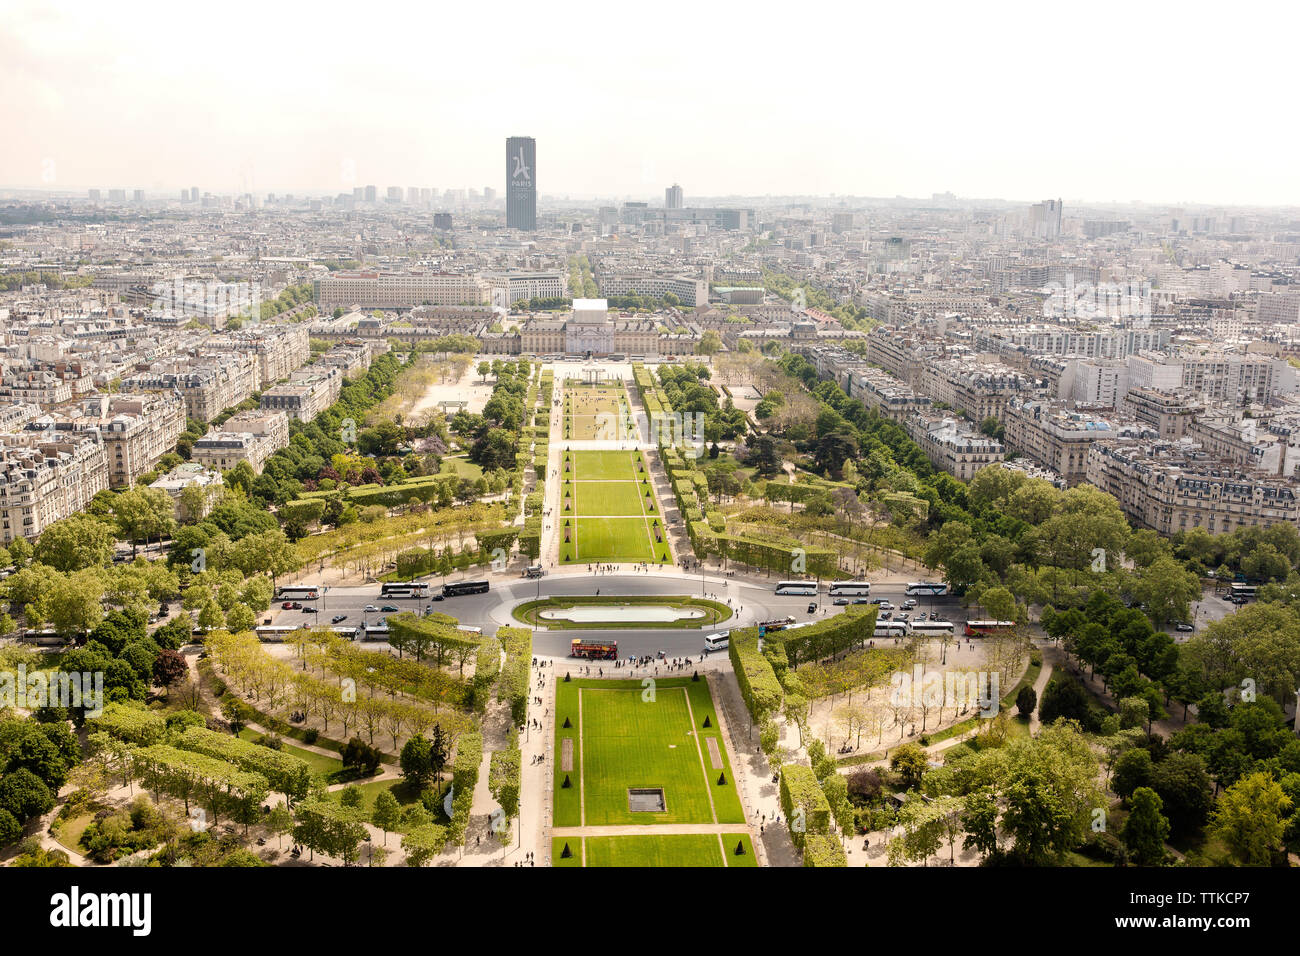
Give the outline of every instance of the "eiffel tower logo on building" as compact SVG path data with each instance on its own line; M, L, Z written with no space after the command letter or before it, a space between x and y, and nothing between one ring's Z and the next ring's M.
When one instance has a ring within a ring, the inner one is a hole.
M512 176L513 181L521 179L531 181L531 176L524 157L524 147L520 146L517 154L515 157L515 164Z

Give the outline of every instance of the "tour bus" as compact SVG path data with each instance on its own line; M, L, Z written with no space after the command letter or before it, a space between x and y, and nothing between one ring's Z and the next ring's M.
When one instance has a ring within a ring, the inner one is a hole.
M964 632L966 637L979 637L1011 631L1016 627L1016 622L1011 621L985 620L967 621Z
M926 596L931 597L944 595L948 592L948 587L945 583L929 582L912 582L907 585L905 592L907 596Z
M596 641L577 639L572 639L570 656L576 658L616 660L618 656L618 646L616 641Z
M423 582L390 582L381 584L380 597L403 598L410 598L414 597L423 598L429 596L430 584Z
M783 630L789 627L795 623L795 619L791 617L778 619L762 622L757 626L764 632L775 632Z
M486 580L478 581L465 581L449 583L443 586L443 597L450 597L488 592L490 588L490 582Z
M300 600L316 600L327 588L317 585L304 584L300 585L283 586L278 589L277 600L287 601Z
M873 634L873 638L900 637L906 635L908 629L906 623L893 621L880 621L875 624Z
M482 634L482 628L474 626L457 625L456 630L469 634L480 635Z
M255 628L254 632L261 642L282 642L295 632L303 630L321 630L321 628L315 628L307 626L271 625L263 625ZM331 626L326 629L332 633L349 640L356 640L358 635L358 628L345 626Z
M830 584L829 593L832 597L837 596L853 597L870 595L871 583L866 581L837 581Z
M1240 583L1232 583L1230 589L1230 596L1233 598L1240 598L1245 599L1257 597L1257 586Z
M704 649L706 653L726 649L729 645L729 629L705 636Z
M389 636L389 629L387 625L379 624L377 625L366 625L362 635L362 639L367 641L388 640Z
M914 621L909 623L910 633L926 636L937 636L954 633L954 626L952 622L944 621Z
M816 596L818 592L818 586L816 582L796 581L779 581L774 591L776 595Z

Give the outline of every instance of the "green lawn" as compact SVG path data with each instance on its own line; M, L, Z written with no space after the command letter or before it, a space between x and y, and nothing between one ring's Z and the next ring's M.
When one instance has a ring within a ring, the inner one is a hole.
M721 836L724 847L727 867L759 867L750 835L743 833L728 833ZM745 851L743 855L735 855L735 849L739 842Z
M570 470L566 472L561 468L561 477L570 477L576 480L633 480L644 474L638 471L639 464L644 465L639 451L573 451L567 452Z
M557 691L556 771L554 821L556 826L674 823L744 823L727 750L717 731L717 718L706 683L683 678L657 680L652 700L640 681L561 681ZM628 809L628 788L662 788L667 809L662 812L633 812ZM573 739L573 770L568 773L572 786L563 789L562 740ZM718 741L722 768L714 771L706 742L710 736ZM579 781L585 813L579 813ZM566 717L573 727L563 728ZM702 726L707 717L709 729Z
M642 518L591 518L577 517L569 528L569 542L564 541L565 527L561 525L560 544L561 561L577 563L604 562L636 562L665 563L663 556L668 553L666 543L658 546L663 549L657 555L654 541L650 534L650 522Z
M571 494L572 514L590 516L641 516L646 512L642 502L643 498L636 483L627 481L580 481L564 485L564 491Z
M313 772L327 777L343 769L343 764L340 759L322 755L283 741L279 751L299 758L305 761ZM260 732L245 728L237 735L246 740L255 741L264 735Z
M586 837L587 865L593 867L719 867L724 865L718 836L711 834L676 834L670 835Z
M573 837L571 838L556 838L552 840L552 846L551 863L552 867L581 867L583 863L583 838ZM567 844L572 855L567 859L562 857L563 850Z
M390 791L402 807L420 802L420 794L412 787L408 786L402 778L373 781L356 785L363 795L363 808L368 815L373 811L374 801L378 794L384 790ZM340 797L341 789L329 792L330 799L337 801ZM440 794L444 793L449 784L449 780L445 776L440 789ZM446 822L441 812L435 816L441 818L436 822Z

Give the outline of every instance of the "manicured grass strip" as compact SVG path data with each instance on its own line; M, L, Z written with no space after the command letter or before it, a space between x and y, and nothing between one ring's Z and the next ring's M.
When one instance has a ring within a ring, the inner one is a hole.
M688 681L686 686L704 761L704 769L719 823L745 823L744 814L736 788L734 775L725 741L719 728L716 710L706 681L702 678L699 682ZM720 770L713 770L708 747L706 741L710 738L716 739L723 766ZM725 783L719 784L719 777L725 778ZM706 718L710 726L704 727Z
M666 835L587 837L587 865L594 867L716 867L723 866L717 834L664 834Z
M568 838L553 838L552 845L551 863L552 867L581 867L583 863L583 847L584 839L576 837ZM567 844L572 855L567 859L562 857L563 850Z
M363 795L363 808L367 814L373 813L374 802L379 793L386 790L392 793L400 805L407 806L420 802L420 793L415 788L408 785L402 778L370 781L371 782L355 784ZM446 822L446 818L441 808L441 798L438 802L438 809L435 813L435 822ZM451 782L445 777L439 788L439 798L443 797ZM329 798L336 801L340 799L342 789L329 792Z
M563 543L563 525L561 529L561 559L570 563L609 562L613 563L656 562L656 557L653 543L647 532L645 519L640 517L602 518L573 518L571 542Z
M578 682L561 682L557 682L555 720L555 778L553 782L553 825L557 827L575 827L581 825L580 783L582 779L581 750L579 746L579 735ZM562 741L566 738L573 740L573 770L567 773L560 770L559 758L563 751ZM567 789L562 785L567 775L571 784ZM572 726L566 729L563 725L567 717Z
M585 825L680 823L712 823L712 815L694 739L691 735L685 697L677 689L656 687L653 699L646 699L641 689L621 690L588 687L582 689L582 706L586 722L583 731L585 814ZM628 807L628 788L662 788L667 806L664 812L631 812Z
M724 847L727 867L758 867L759 865L750 836L746 833L726 833L721 836ZM735 855L735 849L738 843L742 844L744 851L744 855Z

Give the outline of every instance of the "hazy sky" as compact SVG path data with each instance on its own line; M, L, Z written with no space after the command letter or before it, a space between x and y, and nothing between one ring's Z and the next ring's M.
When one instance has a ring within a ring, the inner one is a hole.
M1300 127L1295 116L1296 13L1294 5L1234 2L1204 17L1194 4L1137 4L837 3L480 3L175 3L0 0L0 186L170 190L191 184L212 192L350 191L357 184L503 189L506 135L537 137L539 188L548 195L657 197L674 180L691 196L737 194L957 195L1015 199L1300 204Z

